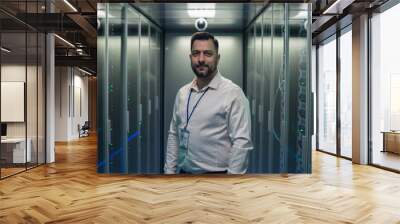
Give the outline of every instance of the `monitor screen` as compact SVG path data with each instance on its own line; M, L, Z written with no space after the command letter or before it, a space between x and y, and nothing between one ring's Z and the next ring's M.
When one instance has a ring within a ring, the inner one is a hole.
M1 123L1 136L7 136L7 124L5 123Z

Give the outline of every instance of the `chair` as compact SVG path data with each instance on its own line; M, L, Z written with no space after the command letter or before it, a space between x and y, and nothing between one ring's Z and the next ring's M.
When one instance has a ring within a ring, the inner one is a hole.
M79 138L81 137L85 137L89 136L89 130L90 128L89 121L85 121L84 125L80 126L78 123L78 126Z

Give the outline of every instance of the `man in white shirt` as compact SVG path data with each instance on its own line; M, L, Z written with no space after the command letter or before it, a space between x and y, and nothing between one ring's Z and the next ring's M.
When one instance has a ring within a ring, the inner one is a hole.
M196 76L192 82L182 87L178 92L175 101L173 115L169 131L165 164L164 168L165 174L186 173L217 173L242 174L247 171L249 150L254 149L251 140L251 129L250 110L248 101L240 87L222 76L218 70L218 64L220 57L218 50L218 41L210 34L206 32L196 32L191 39L191 52L190 57L192 69Z

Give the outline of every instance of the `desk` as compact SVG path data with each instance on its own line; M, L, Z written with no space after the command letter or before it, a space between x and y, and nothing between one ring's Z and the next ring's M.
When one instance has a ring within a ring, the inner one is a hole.
M25 138L8 138L4 139L1 139L2 150L1 154L2 158L6 160L6 163L20 163L31 162L31 142L32 144L30 137L25 143ZM27 146L25 152L25 146L27 141ZM24 160L27 158L27 161Z
M389 131L385 132L380 132L383 133L383 152L390 152L400 154L400 131Z

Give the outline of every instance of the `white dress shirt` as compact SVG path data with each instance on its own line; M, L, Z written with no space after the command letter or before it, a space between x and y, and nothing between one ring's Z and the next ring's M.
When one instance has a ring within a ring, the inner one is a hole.
M231 174L241 174L246 172L248 164L248 151L253 149L251 138L251 121L249 103L241 88L229 80L225 78L218 72L208 85L199 90L196 83L196 78L191 82L182 87L178 92L175 99L174 109L169 131L167 146L166 159L164 169L165 173L170 174L177 173L177 169L182 169L187 172L196 173L226 171ZM187 105L190 91L192 91L189 104L189 115L193 110L193 113L186 128L190 134L185 159L178 165L179 141L180 131L186 126L187 120ZM199 102L194 111L193 108L203 94L205 90L206 92Z

